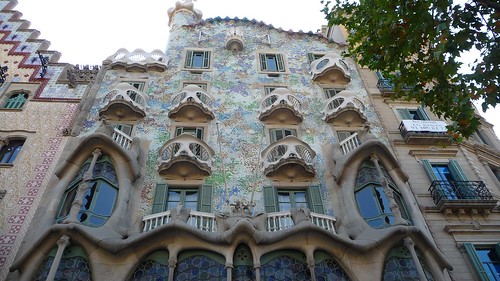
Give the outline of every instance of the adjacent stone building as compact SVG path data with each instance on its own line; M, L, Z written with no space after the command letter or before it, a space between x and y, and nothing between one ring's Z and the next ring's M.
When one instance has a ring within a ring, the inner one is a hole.
M475 136L459 145L452 143L446 131L446 123L414 102L391 100L391 82L343 57L345 32L339 28L324 28L322 33L285 31L255 20L232 18L205 19L190 1L178 2L168 11L170 35L166 51L120 50L104 60L101 68L75 70L73 66L48 62L47 76L25 80L38 83L20 110L1 109L1 137L24 142L13 162L2 165L1 186L10 186L1 202L0 252L2 279L16 280L498 280L500 229L498 202L500 191L500 142L485 120ZM7 100L24 88L15 80L1 86L1 100ZM9 12L12 1L2 1L2 28ZM24 210L24 199L32 202L22 220L16 210ZM1 43L4 47L6 38L23 31L12 27ZM12 70L14 53L5 50ZM50 163L45 164L48 151L53 151ZM11 146L0 155L12 155ZM55 112L49 117L37 112ZM15 227L21 235L9 234ZM40 145L25 146L28 141ZM37 187L30 186L36 179Z

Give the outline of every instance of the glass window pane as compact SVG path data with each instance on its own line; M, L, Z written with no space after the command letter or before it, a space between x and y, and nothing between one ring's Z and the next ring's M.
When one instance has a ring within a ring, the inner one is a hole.
M204 57L202 52L194 52L193 54L193 58L192 67L195 68L202 68L203 66L203 57Z
M373 195L370 187L366 187L356 192L356 197L361 214L364 218L368 218L375 217L381 214L374 200L374 196Z
M380 187L376 187L375 192L377 200L382 211L382 213L389 214L387 213L391 213L389 200L388 199L384 191L384 188L379 186Z
M277 71L277 65L276 56L274 55L267 55L266 57L267 61L267 65L268 71Z
M94 213L105 216L110 216L112 212L116 197L117 197L117 190L106 182L101 180L98 189L98 193L94 203Z
M306 192L304 191L296 191L298 192L294 192L295 206L295 208L307 208Z
M287 211L291 209L292 208L290 194L289 192L279 192L278 195L278 197L279 211Z
M170 210L176 208L180 202L181 195L181 191L169 190L168 193L167 210Z

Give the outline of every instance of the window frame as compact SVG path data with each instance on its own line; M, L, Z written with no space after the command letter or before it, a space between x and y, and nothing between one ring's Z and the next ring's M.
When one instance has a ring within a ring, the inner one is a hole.
M269 125L271 126L266 126L266 138L269 142L269 145L280 140L289 135L286 135L285 130L294 131L296 135L294 136L299 139L300 139L300 134L299 127L297 126L287 126L285 127L281 125ZM279 131L277 130L282 130L284 133L282 138L278 139L275 137L274 132ZM273 134L274 135L274 139L273 136Z
M22 153L23 149L23 148L26 144L26 139L24 138L7 138L7 142L9 143L3 146L2 147L0 151L0 166L13 166L15 161L21 156L18 156ZM15 147L15 152L10 152L7 150L11 150L13 146L14 147L13 143L19 143ZM3 160L9 153L10 155L7 162L3 162ZM21 143L20 147L19 144L20 143Z
M197 184L172 184L172 187L166 183L157 183L156 188L153 199L151 212L152 214L165 212L171 210L167 210L168 206L169 191L171 187L173 190L183 190L187 191L192 190L198 190L197 211L209 213L213 212L212 211L212 191L213 189L211 185L201 183Z
M406 107L396 107L395 109L395 113L399 120L399 121L408 120L430 121L431 119L429 115L426 110L422 107L416 106L408 106ZM412 114L409 112L412 111L417 111L413 115L414 116L419 116L420 119L413 119Z
M258 72L261 73L267 74L268 76L275 77L279 76L281 74L288 74L288 69L286 59L284 53L275 51L257 51ZM270 57L274 57L274 61L275 69L269 69L269 61Z
M486 281L493 280L489 277L494 273L492 270L488 270L484 263L488 262L481 259L483 258L478 253L478 249L481 250L490 249L497 257L498 261L492 261L490 256L489 262L492 263L494 262L500 264L500 243L493 243L493 245L489 244L475 244L468 242L463 244L463 245L475 271L479 277L481 281ZM494 280L500 279L500 272L496 272L498 276Z
M0 110L9 111L22 111L25 106L31 98L32 94L31 96L31 92L23 89L19 89L21 90L13 90L7 93L3 99L1 100L0 109ZM18 101L15 103L19 104L20 102L20 105L15 107L6 107L12 99L15 99L14 96L21 96L19 95L23 95L25 96L23 101L22 102Z
M204 71L212 71L213 61L213 53L214 53L212 49L202 48L185 48L182 63L182 69L189 71L193 73L200 73ZM194 54L201 54L201 65L199 66L195 65L194 67L193 64L195 59Z
M199 87L204 91L207 93L209 92L209 82L207 81L182 81L181 84L181 90L180 88L181 92L186 86L191 85L195 85Z
M264 186L263 188L264 206L267 213L277 212L281 212L279 205L279 200L278 196L280 192L284 193L289 192L300 192L305 191L306 207L313 212L321 214L325 214L325 209L321 195L320 186L316 184L312 184L308 186L300 185L302 186Z
M322 89L323 95L326 100L327 100L335 96L341 92L342 91L346 90L346 87L344 86L339 86L333 85L331 86L323 86ZM333 90L335 92L332 96L329 92Z
M326 55L326 52L310 52L306 54L306 55L308 59L309 64L310 64L314 61L321 58Z
M271 94L271 92L279 88L288 89L290 88L286 85L270 84L265 84L267 85L263 85L263 97L265 97Z

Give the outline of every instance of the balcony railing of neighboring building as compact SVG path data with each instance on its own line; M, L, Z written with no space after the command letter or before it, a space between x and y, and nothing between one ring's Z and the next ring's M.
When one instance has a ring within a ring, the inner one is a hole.
M113 132L112 139L122 147L128 150L131 148L132 142L132 138L120 130L116 128L114 128Z
M283 88L277 88L268 95L266 95L261 103L259 110L260 114L259 118L261 121L265 121L271 118L273 114L280 115L273 118L281 122L291 121L295 124L300 123L303 119L301 111L301 104L299 100L289 89ZM279 113L283 111L289 112L287 114Z
M344 155L355 149L359 146L361 145L357 132L355 133L354 133L345 139L340 142L339 144Z
M172 103L173 103L173 106L169 113L169 117L174 118L183 115L187 119L194 119L203 118L207 120L211 120L215 117L212 110L213 102L213 98L208 94L200 87L196 85L186 85L181 92L174 96ZM195 107L194 110L190 110L190 107Z
M377 83L377 87L381 93L383 97L386 97L390 96L395 93L395 87L393 83L390 79L384 78L379 78ZM408 91L412 88L410 87L403 87L402 90L404 91Z
M307 178L314 177L315 173L314 169L312 165L312 161L316 154L310 147L308 144L293 136L288 136L271 144L261 153L263 164L264 172L268 177L272 174L279 173L279 169L287 165L297 166L301 166L301 169L294 169L295 171L300 170L299 174L292 175L290 174L287 176L294 178L304 177ZM287 174L289 170L283 172Z
M311 68L312 80L319 82L326 82L335 83L346 84L350 82L350 78L349 69L347 63L342 59L340 55L331 52L326 54L322 57L311 62Z
M399 129L405 143L412 144L427 144L450 143L450 136L447 127L447 123L443 121L423 120L402 120L400 124Z
M466 210L470 210L474 209L479 211L490 210L495 206L498 200L494 199L487 187L485 185L483 181L444 181L436 180L432 182L429 190L434 202L438 207L442 211L446 209L457 210L461 209Z
M121 120L132 120L145 117L146 101L145 95L128 83L119 83L113 87L111 91L106 96L105 100L109 99L108 105L101 109L99 114L105 116L109 119L115 117Z
M214 214L210 213L195 211L191 210L186 223L196 229L209 232L217 232L218 230L216 218ZM275 232L285 230L294 227L296 224L293 219L290 211L286 211L284 212L277 212L269 213L265 222L266 224L266 230L270 232ZM172 211L166 211L160 213L144 216L143 219L144 226L142 232L147 232L169 223L173 222ZM335 217L311 212L310 215L310 222L332 233L336 233L335 225L336 221Z
M325 101L325 106L321 112L323 116L323 120L326 122L335 122L335 118L339 117L339 118L352 125L354 123L359 123L359 125L363 124L367 119L365 115L364 116L365 107L363 103L360 99L356 97L354 91L345 90L330 98ZM342 117L339 115L344 115ZM349 122L345 120L350 120Z

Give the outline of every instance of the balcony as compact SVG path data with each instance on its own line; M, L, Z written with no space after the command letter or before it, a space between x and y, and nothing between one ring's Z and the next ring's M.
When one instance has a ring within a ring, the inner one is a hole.
M161 176L165 176L168 179L180 179L184 180L189 179L200 179L211 174L212 164L212 160L215 152L203 141L187 133L184 133L166 142L160 150L159 168L158 171Z
M330 123L336 126L361 127L367 120L367 119L364 113L365 107L361 100L356 97L354 91L344 90L339 93L331 98L325 101L325 106L321 112L323 116L322 118L325 122Z
M443 121L419 120L403 120L400 124L399 129L405 143L410 144L451 144L451 139L449 133L448 135L447 123Z
M358 136L358 133L355 133L353 134L347 138L341 141L339 144L343 154L347 154L351 151L352 151L361 145L361 142Z
M381 93L382 96L385 97L389 97L395 93L395 89L394 85L390 79L383 78L379 78L377 83L377 87ZM411 87L403 87L402 89L403 91L407 91L411 89Z
M119 145L123 148L129 150L130 150L132 143L132 139L131 137L120 130L116 128L113 129L112 139Z
M196 85L186 85L181 92L174 96L173 101L173 106L168 115L171 118L175 119L176 121L205 122L209 120L213 120L215 117L212 110L213 98L200 87Z
M145 117L146 99L144 94L128 83L120 83L115 86L112 89L104 98L104 103L108 103L99 112L99 116L104 117L108 120L131 121L141 119Z
M147 232L155 229L163 225L167 225L176 221L182 221L193 228L196 229L208 232L213 232L224 231L224 227L218 227L215 214L189 210L187 221L184 219L171 213L176 211L172 210L145 216L143 218L143 222L144 226L142 232ZM257 226L258 229L264 229L268 232L277 232L292 228L300 222L295 222L291 211L286 211L284 212L279 212L269 213L264 221L265 225L264 227ZM307 219L309 222L330 232L336 234L335 224L337 218L326 215L311 212ZM260 221L255 221L258 225Z
M290 124L297 124L303 121L303 117L301 111L300 112L301 106L300 101L293 95L289 89L283 88L277 88L268 95L266 95L261 103L259 110L259 119L263 122L269 123Z
M471 212L475 210L479 212L488 212L496 206L497 200L493 198L490 192L482 181L442 181L434 180L429 189L434 202L436 205L439 211L449 210L453 212L460 212L461 210Z
M320 58L311 62L311 66L312 80L324 84L329 84L333 83L347 85L350 81L350 77L348 65L346 63L338 54L334 53L328 53Z
M262 161L265 175L271 179L283 181L304 181L312 178L315 176L315 172L312 161L316 154L310 147L309 145L293 136L288 136L269 145L261 154Z

